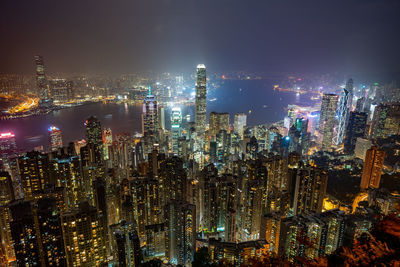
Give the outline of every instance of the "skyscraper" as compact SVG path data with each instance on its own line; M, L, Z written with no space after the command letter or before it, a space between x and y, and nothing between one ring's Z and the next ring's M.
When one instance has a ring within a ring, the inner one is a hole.
M36 80L37 88L39 96L41 102L47 102L50 97L49 91L45 74L45 71L43 57L39 55L35 55L36 73Z
M302 166L298 168L291 171L291 187L292 193L291 197L294 199L290 202L293 203L293 215L298 215L307 212L322 212L322 206L326 191L328 179L328 176L326 172L318 168L310 166Z
M367 118L368 117L367 113L361 112L350 112L349 121L346 129L346 133L344 143L344 151L347 153L353 153L356 145L357 138L360 137L364 137L365 133Z
M28 200L33 199L41 193L45 186L49 181L49 169L48 156L39 152L31 151L25 155L18 158L18 167L22 183L24 194L25 199Z
M169 261L174 264L179 264L183 266L190 266L194 257L196 237L196 206L188 203L189 202L183 201L172 200L165 206L165 223L167 228L166 241L166 256Z
M100 122L96 117L92 116L86 120L85 124L86 128L86 132L87 144L91 144L94 146L95 154L95 161L97 162L101 162L103 155L102 129Z
M14 200L14 192L11 177L9 173L0 171L0 266L5 266L8 261L11 261L14 256L14 250L12 246L12 242L10 226L9 222L11 221L11 216L9 210L7 206L10 202Z
M204 137L204 136L206 128L206 100L207 96L206 81L206 68L204 64L200 64L198 65L197 66L196 79L196 83L195 116L195 128L198 136L205 138Z
M71 89L72 84L65 79L51 79L50 81L49 79L49 84L51 92L52 98L55 102L59 102L64 103L70 101L72 98L72 87Z
M234 117L234 131L239 135L240 139L243 139L244 135L244 131L246 126L247 116L245 113L236 113Z
M15 140L15 135L11 132L2 132L4 133L0 133L0 165L1 167L1 162L5 163L9 161L10 158L17 156L17 148Z
M210 113L209 124L209 134L210 136L215 138L218 133L222 130L226 131L228 134L229 130L229 113L224 113L212 112Z
M322 150L329 150L332 145L333 131L335 123L335 115L337 107L338 100L338 96L334 94L324 94L322 100L320 118L319 126L319 130L322 135Z
M181 126L182 122L182 117L181 108L177 107L173 107L171 113L171 123L172 143L172 153L177 156L179 147L178 140L181 136L181 132L182 130Z
M375 108L371 128L371 138L385 138L391 135L396 135L400 134L400 103L386 103L379 105Z
M48 130L49 134L50 144L51 151L57 151L58 149L63 147L62 137L62 133L60 129L53 125L51 126L50 126Z
M364 164L363 170L360 187L362 191L368 188L379 188L381 176L381 173L383 168L385 156L385 151L380 149L376 145L367 150L366 156Z
M148 94L144 100L143 107L142 119L143 127L143 133L144 137L145 147L146 154L150 153L153 149L153 145L158 142L159 136L158 137L159 131L158 106L156 100L154 96L151 92L151 88L149 85Z
M61 215L62 229L67 261L68 266L100 266L101 264L106 262L106 241L105 237L106 233L106 227L103 222L99 217L98 211L86 202L79 204L79 208L71 210Z
M353 80L351 79L350 78L346 84L346 86L343 90L340 99L339 107L337 112L338 120L338 124L335 139L335 144L338 145L342 143L344 138L345 130L347 126L349 116L349 112L350 112L352 108L353 90Z

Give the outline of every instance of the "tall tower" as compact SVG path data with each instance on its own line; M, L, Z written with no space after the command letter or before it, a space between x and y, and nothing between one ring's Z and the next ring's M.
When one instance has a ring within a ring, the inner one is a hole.
M353 90L353 80L351 79L350 78L346 84L346 86L343 90L341 95L339 107L337 111L338 119L338 126L335 138L335 144L338 145L342 143L343 142L345 130L348 122L349 114L352 108Z
M154 143L158 142L159 125L158 114L158 107L157 102L154 95L152 95L150 86L149 84L148 94L144 101L142 118L143 124L143 133L145 141L145 149L147 153L151 153L152 149Z
M38 93L41 101L45 101L49 99L50 98L49 91L47 84L47 80L46 80L44 64L43 57L39 55L37 55L33 58L35 58L36 70L36 81Z
M174 155L177 155L178 153L178 140L181 136L181 131L182 131L181 127L182 121L182 115L181 108L177 107L173 107L172 109L171 116L171 122L172 142L172 151Z
M331 148L333 135L333 130L335 122L335 115L337 107L338 100L338 96L334 94L324 94L322 100L320 118L319 126L319 130L322 135L322 149L327 150Z
M57 151L58 149L63 147L62 136L61 130L55 126L53 125L51 126L50 126L48 130L49 134L50 144L51 151Z
M100 122L96 117L92 116L91 117L87 119L85 123L86 129L87 144L90 144L94 146L95 152L95 161L97 162L101 162L103 155L102 129Z
M206 99L207 95L206 82L206 68L204 64L199 64L198 66L197 64L196 81L196 88L195 111L195 128L198 136L205 138L204 137L204 136L206 128Z
M381 176L381 173L383 168L385 156L385 151L378 149L375 145L369 149L367 151L365 160L363 170L360 187L363 190L369 188L379 188Z

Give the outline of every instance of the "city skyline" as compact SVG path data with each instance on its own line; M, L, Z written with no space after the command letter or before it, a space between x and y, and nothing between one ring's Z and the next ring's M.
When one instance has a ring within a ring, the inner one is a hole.
M306 1L173 0L119 1L52 2L46 0L33 3L2 3L8 11L0 19L0 35L7 37L0 47L0 106L0 267L36 266L95 267L201 267L300 266L400 266L400 53L397 48L400 4L394 0Z

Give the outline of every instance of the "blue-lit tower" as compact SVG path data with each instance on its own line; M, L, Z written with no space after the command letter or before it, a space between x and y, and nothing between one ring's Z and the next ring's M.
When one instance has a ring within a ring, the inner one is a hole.
M350 112L352 107L353 91L353 80L349 79L346 84L346 86L343 90L341 96L338 109L337 112L338 123L336 135L334 139L335 144L337 145L342 144L344 137L345 131L348 121L349 116L349 112Z

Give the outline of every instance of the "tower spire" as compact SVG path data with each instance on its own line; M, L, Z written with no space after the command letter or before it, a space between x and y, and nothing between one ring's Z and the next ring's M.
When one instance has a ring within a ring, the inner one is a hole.
M148 89L148 95L151 95L151 86L149 82Z

